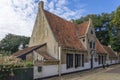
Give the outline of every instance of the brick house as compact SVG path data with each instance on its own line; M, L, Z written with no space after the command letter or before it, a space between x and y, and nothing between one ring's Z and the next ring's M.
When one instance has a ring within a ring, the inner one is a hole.
M96 36L93 24L92 26L92 21L90 18L89 21L84 22L81 24L76 24L70 21L65 20L58 16L45 10L44 9L44 3L41 1L39 4L38 12L33 30L31 38L30 37L29 47L19 51L13 54L15 56L31 61L33 61L34 65L34 79L41 78L43 78L58 75L74 72L83 70L92 69L103 66L103 65L107 64L110 58L109 56L111 55L103 46L96 37ZM39 73L38 69L40 66L42 69Z

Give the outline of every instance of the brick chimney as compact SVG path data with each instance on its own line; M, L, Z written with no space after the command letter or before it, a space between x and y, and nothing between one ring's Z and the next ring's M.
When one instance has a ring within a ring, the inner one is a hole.
M39 4L39 8L44 9L44 1L40 1Z

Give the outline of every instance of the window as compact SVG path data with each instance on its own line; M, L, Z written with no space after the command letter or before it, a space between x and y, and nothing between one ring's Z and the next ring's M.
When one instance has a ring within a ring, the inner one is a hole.
M104 56L102 55L98 55L98 64L103 64L104 62Z
M85 39L83 39L83 42L85 42Z
M102 56L98 55L98 64L101 64L101 57Z
M93 49L95 49L95 42L93 42Z
M92 48L92 40L90 43L90 48Z
M81 63L81 54L75 54L75 67L80 67Z
M67 61L66 59L67 63L67 68L72 68L73 66L73 54L67 54L67 59L66 57Z
M84 54L82 54L82 67L84 67Z
M91 29L91 34L93 34L93 31Z
M101 58L102 56L101 60L102 58L102 65L104 62L104 56L102 54Z
M42 67L40 65L38 68L38 72L42 72Z

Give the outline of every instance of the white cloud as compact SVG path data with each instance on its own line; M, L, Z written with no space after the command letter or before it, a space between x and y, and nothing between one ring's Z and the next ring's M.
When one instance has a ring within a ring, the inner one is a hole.
M70 3L69 0L51 0L47 5L50 7L46 9L51 12L56 14L57 15L58 15L63 18L68 20L73 19L79 18L81 15L81 13L85 11L83 8L75 9L70 9L70 7L74 6L74 4L70 6L67 5ZM75 4L75 6L76 6L76 5Z
M2 39L6 34L11 33L15 34L20 35L30 36L32 32L32 30L34 23L37 11L37 5L39 1L40 0L0 0L0 39ZM70 9L68 6L69 3L68 0L43 0L45 4L45 9L46 9L51 12L56 14L57 15L61 16L61 17L70 20L68 19L75 18L73 19L78 18L81 16L81 12L85 11L83 10L85 9Z
M6 34L11 33L15 34L20 35L30 36L31 34L32 29L34 22L34 18L26 18L26 15L29 11L32 12L31 8L28 8L25 12L23 9L23 11L18 7L24 8L25 3L27 4L27 2L25 2L23 5L22 2L18 2L21 0L13 0L16 1L15 4L13 7L13 5L11 1L12 0L1 0L0 3L0 38L1 40L4 36L5 37ZM16 5L17 7L18 5L17 13L15 9L16 8L12 8ZM24 6L21 6L22 5Z

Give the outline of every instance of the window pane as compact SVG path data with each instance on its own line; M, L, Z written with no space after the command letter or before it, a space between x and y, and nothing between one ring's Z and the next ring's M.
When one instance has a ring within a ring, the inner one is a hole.
M92 48L92 40L90 43L90 48Z
M75 67L79 67L81 63L81 61L80 58L81 60L80 54L75 54Z
M73 67L73 54L67 54L66 62L67 64L67 68L69 68Z

